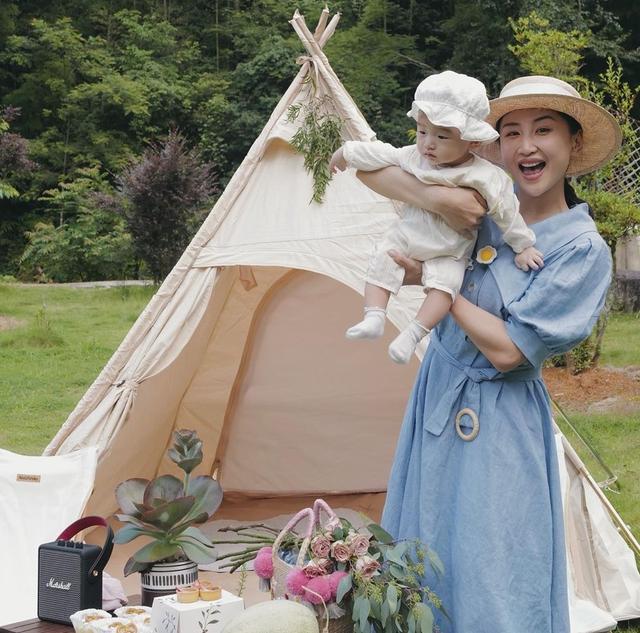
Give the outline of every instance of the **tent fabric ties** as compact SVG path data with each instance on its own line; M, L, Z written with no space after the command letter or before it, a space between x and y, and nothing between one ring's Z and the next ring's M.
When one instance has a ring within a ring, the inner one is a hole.
M485 403L485 408L481 409L481 390L480 383L487 381L525 382L542 378L539 368L526 367L503 373L492 367L474 367L463 364L448 352L443 346L436 333L432 332L429 346L452 366L459 370L459 374L455 377L452 385L424 415L424 429L435 435L440 435L449 421L455 416L457 430L462 439L468 441L477 435L477 423L482 420L480 413L492 418L492 405ZM461 431L458 427L466 428L465 437L461 436ZM470 410L474 415L468 415Z

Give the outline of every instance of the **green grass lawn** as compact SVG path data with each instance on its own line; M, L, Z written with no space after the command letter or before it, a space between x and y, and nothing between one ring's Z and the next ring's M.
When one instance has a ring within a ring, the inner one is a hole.
M110 357L154 292L152 287L135 287L74 289L52 286L24 287L0 283L0 314L22 321L21 327L0 332L0 447L26 454L39 454L57 431Z
M40 454L100 371L156 289L148 287L74 289L52 286L26 287L0 283L0 314L22 322L17 328L0 332L0 447L27 454ZM570 420L591 443L618 477L620 493L606 493L636 536L640 537L640 440L639 415L598 414L594 415L567 411ZM640 365L640 320L633 315L613 314L604 340L602 364L619 366ZM603 471L569 430L562 427L597 480L606 478ZM640 633L640 628L624 628L630 633Z

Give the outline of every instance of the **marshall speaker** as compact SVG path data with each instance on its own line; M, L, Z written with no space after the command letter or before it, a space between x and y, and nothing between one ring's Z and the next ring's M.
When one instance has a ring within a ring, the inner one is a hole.
M40 545L38 555L38 615L39 619L70 625L70 615L79 610L90 608L102 608L102 572L108 561L113 547L113 532L104 519L96 516L89 516L74 522L61 533L55 541ZM81 531L91 526L103 526L108 531L103 547L71 541L72 537Z

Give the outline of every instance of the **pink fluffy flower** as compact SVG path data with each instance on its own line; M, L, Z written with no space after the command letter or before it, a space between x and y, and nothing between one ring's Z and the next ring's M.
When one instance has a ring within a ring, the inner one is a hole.
M258 552L254 561L254 570L259 577L265 579L270 579L273 574L272 549L271 547L263 547Z
M313 604L320 604L324 601L325 603L330 601L332 596L331 585L327 576L319 576L309 580L304 590L304 599Z
M344 571L335 571L327 577L330 584L332 595L332 599L336 599L338 587L342 579L348 575L348 573Z
M302 569L295 567L287 574L286 581L286 585L287 591L290 595L299 596L304 593L304 587L310 581Z

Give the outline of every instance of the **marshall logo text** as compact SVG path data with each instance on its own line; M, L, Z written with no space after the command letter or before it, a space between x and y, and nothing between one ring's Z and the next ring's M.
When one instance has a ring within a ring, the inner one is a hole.
M52 576L46 584L46 588L47 587L60 590L69 591L71 587L71 582L58 581Z

